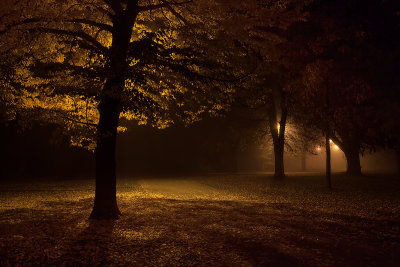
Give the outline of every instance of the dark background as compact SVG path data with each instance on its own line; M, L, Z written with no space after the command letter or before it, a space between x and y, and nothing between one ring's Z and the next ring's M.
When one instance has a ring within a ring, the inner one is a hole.
M239 145L240 127L233 127L228 118L209 118L186 127L178 124L162 130L148 126L138 125L134 122L128 122L128 132L119 134L117 148L117 161L118 177L152 176L194 175L218 172L232 173L237 172L270 172L274 171L272 150L267 148L261 148L256 139L248 138L245 148ZM0 143L1 149L0 174L1 180L27 179L44 177L53 179L94 177L94 153L81 148L70 146L68 137L62 134L62 129L55 125L46 125L34 124L23 131L17 126L0 124ZM390 150L361 156L362 170L369 172L397 172L398 164L395 153ZM323 171L325 162L323 150L319 155L307 154L306 171ZM301 153L287 153L285 157L285 170L290 171L303 171L301 164ZM342 152L332 150L332 171L345 171L346 162Z

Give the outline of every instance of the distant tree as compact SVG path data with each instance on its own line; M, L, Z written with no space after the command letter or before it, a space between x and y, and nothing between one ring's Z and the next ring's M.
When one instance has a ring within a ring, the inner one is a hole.
M329 129L328 135L343 151L347 160L347 173L354 175L361 175L361 168L359 154L383 144L384 138L380 137L382 122L397 120L385 116L384 108L382 104L384 99L389 99L393 92L398 91L399 81L399 58L400 54L399 15L399 1L319 1L315 0L305 10L308 14L307 20L292 24L287 33L289 40L290 48L297 46L297 51L288 51L288 56L292 58L292 66L302 71L303 79L299 89L302 106L300 112L306 112L309 120L313 120L322 130L326 131L327 124ZM329 106L326 105L325 99L329 99ZM394 102L398 101L398 97L392 98Z
M243 47L256 52L253 60L257 62L257 67L243 85L238 97L252 109L258 108L260 112L264 112L263 120L267 127L272 140L274 153L275 165L275 177L284 177L284 153L286 130L286 125L288 117L287 97L291 97L289 91L289 85L293 78L291 71L286 68L285 59L282 54L283 50L280 47L286 40L285 32L292 23L303 20L305 16L301 11L303 6L310 1L289 0L291 1L228 1L230 2L221 1L221 13L226 15L223 21L223 26L230 34L236 38L236 42Z

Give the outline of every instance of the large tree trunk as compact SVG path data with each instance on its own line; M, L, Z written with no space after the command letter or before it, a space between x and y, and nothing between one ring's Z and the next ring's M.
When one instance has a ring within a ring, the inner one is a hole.
M354 144L352 144L343 150L347 161L347 174L352 175L360 176L362 175L361 170L360 157L359 153L360 149L358 145Z
M120 102L119 98L108 96L106 95L100 103L98 107L100 117L97 134L97 145L95 153L95 164L96 186L94 207L90 216L90 219L117 219L121 213L118 208L116 198L116 156L115 156L117 132L120 110ZM110 81L105 87L112 88L114 82Z
M115 154L116 146L117 130L120 112L121 96L124 88L125 78L125 73L127 66L127 53L130 41L133 26L139 11L137 1L129 1L124 11L119 4L115 4L111 2L110 6L116 13L113 19L112 44L109 50L109 76L103 88L100 102L98 108L100 115L97 132L97 145L95 154L96 180L96 186L94 207L90 216L91 219L117 219L121 214L118 208L116 198L116 158Z
M360 157L360 146L361 148L360 142L358 138L354 136L342 134L338 133L340 134L337 136L333 134L332 136L331 136L336 145L340 146L339 147L343 152L346 158L347 164L347 169L346 173L350 175L352 175L361 176L362 174L361 170Z

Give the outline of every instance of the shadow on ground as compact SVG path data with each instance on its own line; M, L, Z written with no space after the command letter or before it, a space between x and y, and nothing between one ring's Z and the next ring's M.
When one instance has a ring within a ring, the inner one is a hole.
M120 199L120 205L123 215L117 222L97 221L87 221L93 200L89 199L66 202L62 201L42 202L42 206L35 209L11 209L0 213L0 266L25 265L52 265L56 266L73 265L90 265L203 266L295 266L303 265L398 266L400 259L399 221L366 219L354 216L346 216L320 212L305 211L283 203L263 203L239 201L182 200L159 198L134 197Z

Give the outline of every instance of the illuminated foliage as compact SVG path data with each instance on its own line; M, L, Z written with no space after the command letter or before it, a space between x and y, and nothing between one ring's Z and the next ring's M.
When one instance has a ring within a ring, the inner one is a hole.
M14 106L22 112L40 114L41 119L65 125L73 144L95 149L96 167L96 193L94 209L90 218L116 218L120 215L116 202L115 148L117 132L121 129L120 118L133 119L163 128L178 119L189 123L199 119L204 112L217 113L229 104L232 89L219 86L225 79L235 75L227 60L232 54L216 50L218 38L207 33L207 25L203 25L198 12L202 6L194 6L192 10L185 7L193 1L144 1L96 0L85 2L72 0L66 1L36 0L38 1L13 1L2 11L0 33L4 38L1 55L14 54L16 59L4 79L9 88L18 92Z
M12 52L14 62L9 63L7 71L7 89L3 96L14 96L15 100L14 107L24 111L42 111L43 120L50 120L66 126L66 130L72 137L72 144L94 148L94 127L98 122L99 116L97 108L106 81L110 74L110 57L113 34L113 12L105 1L92 1L85 3L78 1L25 1L27 3L15 2L4 8L1 22L2 46L2 54L8 58ZM162 6L162 1L139 1L138 6L142 6L134 25L127 50L127 68L124 74L124 89L121 95L121 118L133 119L162 128L166 127L178 119L188 123L198 120L203 112L215 114L228 107L229 96L233 91L225 86L221 89L223 74L230 79L228 68L235 75L226 58L233 58L230 53L218 51L219 39L212 35L205 36L206 28L196 11L201 6L195 6L191 13L183 9L169 12L171 7Z

